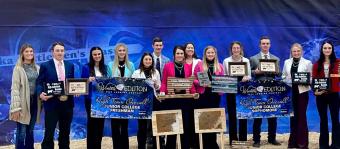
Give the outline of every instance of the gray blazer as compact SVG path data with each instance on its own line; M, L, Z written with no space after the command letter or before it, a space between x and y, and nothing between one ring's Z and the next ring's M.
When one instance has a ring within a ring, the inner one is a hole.
M250 62L252 77L253 75L254 80L261 80L274 79L276 75L277 76L281 76L280 73L276 74L277 75L271 74L263 74L257 75L256 76L255 71L259 66L259 60L262 59L261 54L262 53L259 53L251 57L250 58ZM278 71L282 70L280 68L280 59L274 55L270 53L269 54L270 58L268 59L273 59L277 60L277 65Z

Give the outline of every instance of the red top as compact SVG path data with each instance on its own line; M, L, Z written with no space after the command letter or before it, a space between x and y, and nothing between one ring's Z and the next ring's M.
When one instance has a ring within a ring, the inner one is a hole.
M162 77L162 81L160 90L161 92L165 92L166 95L168 93L167 88L167 78L170 77L175 77L175 66L174 62L168 62L170 63L166 63L163 70ZM184 64L184 70L185 78L191 77L192 73L191 70L192 70L191 68L188 64ZM196 93L194 86L192 86L190 90L190 93Z
M340 90L340 78L338 77L331 77L330 78L331 74L338 74L339 76L339 69L340 59L337 59L334 65L333 69L330 70L329 73L330 76L329 75L330 83L330 91L333 92L339 92ZM318 64L317 62L313 64L313 68L312 75L313 78L325 78L324 68L322 66L321 71L318 71Z

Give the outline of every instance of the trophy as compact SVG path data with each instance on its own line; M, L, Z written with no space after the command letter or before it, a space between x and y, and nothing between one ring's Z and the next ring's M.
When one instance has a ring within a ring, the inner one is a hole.
M193 99L191 98L197 99L199 98L199 94L198 93L192 94L190 94L190 89L192 85L195 78L194 77L184 78L168 77L167 80L167 86L168 94L166 95L156 95L157 99L164 99L181 98L188 98ZM185 93L179 93L179 94L174 91L177 90L185 90Z

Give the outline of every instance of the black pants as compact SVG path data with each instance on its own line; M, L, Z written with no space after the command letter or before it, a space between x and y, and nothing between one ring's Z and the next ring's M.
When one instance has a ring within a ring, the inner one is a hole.
M205 88L205 92L204 93L200 95L198 106L198 108L204 109L205 108L218 108L220 104L220 95L216 94L218 93L213 93L211 89L211 88L206 87L208 88ZM219 147L217 143L217 134L215 133L204 133L203 135L202 133L203 147L205 149L218 149Z
M111 119L111 125L112 135L113 145L114 149L129 149L129 145L128 130L128 119Z
M92 118L91 115L91 100L89 99L85 99L85 107L87 114L87 149L100 149L103 135L104 124L105 120L104 118Z
M54 147L54 134L57 123L58 123L59 127L59 135L58 139L59 143L59 149L69 149L70 139L69 134L70 136L70 126L72 121L73 115L73 107L65 106L62 105L58 108L45 110L45 130L44 137L43 141L41 145L42 149L53 149Z
M231 144L233 140L240 141L247 141L247 119L239 119L239 136L237 136L237 127L236 108L236 94L227 94L227 108L229 124L228 126L229 128L229 143Z
M276 136L277 122L277 118L269 118L267 119L268 121L268 141L271 141L269 142L276 140ZM255 142L259 142L261 137L260 132L261 134L261 130L262 118L256 118L254 119L253 128L253 141Z
M178 109L182 110L182 114L183 126L184 133L180 135L181 143L181 148L184 149L189 149L190 147L190 143L193 143L188 141L195 135L193 133L195 128L194 125L193 121L194 117L192 116L191 116L193 112L192 105L191 106L192 102L193 99L167 99L169 100L162 101L162 108L165 110L173 110ZM177 143L176 139L176 135L168 135L166 140L166 144L165 148L168 149L172 149L176 148L176 143Z
M331 148L336 148L336 149L340 148L340 142L339 140L340 136L339 115L339 107L340 101L338 93L328 93L330 94L325 94L318 96L316 96L316 100L317 108L319 113L320 121L320 132L319 145L320 149L325 149L329 148L329 141L328 122L327 110L329 106L329 108L332 122L332 143Z

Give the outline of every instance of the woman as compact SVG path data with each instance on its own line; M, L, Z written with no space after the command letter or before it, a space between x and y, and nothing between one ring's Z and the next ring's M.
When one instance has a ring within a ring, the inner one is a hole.
M317 108L319 113L320 121L320 132L319 145L320 149L333 148L340 148L340 141L335 141L340 138L339 113L339 107L340 101L337 86L339 82L333 81L336 79L329 77L333 74L339 74L337 66L340 64L340 60L337 60L334 50L335 50L333 44L329 41L324 41L321 46L320 51L320 56L317 62L313 64L313 73L312 78L330 78L330 82L331 82L329 90L315 90L314 93L316 96L316 100ZM327 113L327 107L329 107L331 116L332 124L332 143L330 147L329 145L328 119Z
M165 63L164 69L162 75L162 82L160 90L160 94L166 94L168 93L167 88L167 77L187 78L191 76L191 69L188 65L184 64L184 47L180 46L175 46L173 50L174 62L170 62L166 64ZM189 142L190 144L189 139L192 135L189 134L189 132L192 132L194 128L190 123L190 119L193 119L193 117L190 117L190 114L193 110L190 105L191 104L190 99L168 99L170 100L166 100L162 101L162 108L165 110L181 109L182 111L184 134L181 135L181 144L183 149L187 149L190 147ZM174 135L169 135L171 136L167 136L166 147L166 148L171 149L177 148L176 147L176 136ZM185 94L185 90L175 90L175 93L180 94ZM193 85L189 92L194 93L196 93L195 92Z
M311 61L307 60L302 57L303 50L301 45L297 43L294 43L291 48L291 57L285 61L282 73L282 78L286 84L292 87L292 100L294 115L290 119L290 135L288 144L288 148L295 148L308 149L308 130L306 113L309 97L308 91L311 89L309 85L292 84L292 77L294 73L301 72L306 72L311 74L312 69L312 65Z
M111 73L111 69L106 65L104 63L104 55L103 50L99 47L92 47L90 51L89 62L88 64L87 64L83 67L81 77L84 78L88 78L90 82L94 81L96 77L110 77ZM85 106L87 114L87 147L88 149L92 149L94 148L99 149L101 148L101 144L105 119L103 118L92 118L91 115L91 91L90 93L89 91L90 95L86 96L85 97Z
M192 69L192 75L195 75L193 74L194 70L194 69L198 62L202 60L198 59L194 48L194 44L190 42L189 42L184 45L185 49L185 63L191 67Z
M129 61L128 56L128 49L126 45L122 43L118 43L115 48L115 52L114 61L109 63L109 67L112 67L112 77L131 77L132 74L135 70L133 63ZM128 119L114 119L114 117L111 121L112 136L114 148L119 149L127 149L129 148L128 129Z
M210 81L212 81L212 76L215 75L223 75L224 73L223 66L218 61L217 51L215 47L211 46L207 46L204 50L203 54L203 58L202 61L197 64L195 68L194 73L194 74L197 79L197 73L200 72L207 72L209 77ZM212 92L212 88L209 86L200 86L199 81L195 79L194 83L196 90L200 95L198 108L218 108L220 104L220 94ZM211 149L219 148L217 143L216 140L216 133L206 133L204 134L203 135L203 148L213 148Z
M239 141L247 141L247 119L240 119L239 122L239 136L237 136L237 130L236 109L236 94L230 93L229 94L228 92L226 102L227 100L227 107L229 122L229 144L232 145L232 140ZM248 74L241 76L238 77L238 81L242 81L243 82L247 81L251 79L251 75L250 64L248 59L244 57L244 52L243 47L241 43L237 41L233 41L235 42L232 42L229 49L230 53L231 56L227 58L223 61L223 65L225 72L226 75L230 75L229 68L229 62L245 62L247 66L247 70Z
M132 77L133 78L144 78L152 84L153 84L154 89L155 91L159 89L161 81L160 80L160 75L157 69L154 68L154 64L153 57L151 53L144 53L141 59L140 66L139 64L139 69L133 72ZM138 128L137 137L138 145L138 149L145 149L146 147L146 140L148 131L147 130L147 124L149 120L151 124L151 120L145 119L139 119L138 122ZM153 102L153 110L157 110L158 108L159 101L157 101L154 97Z
M40 107L38 110L38 102L35 90L36 78L37 80L39 70L39 66L35 64L34 53L32 46L28 44L24 44L20 49L19 57L13 71L12 79L11 94L11 100L10 109L9 116L10 114L10 119L17 122L16 138L15 145L17 149L34 149L34 137L33 133L34 127L37 117L37 112L40 113Z

